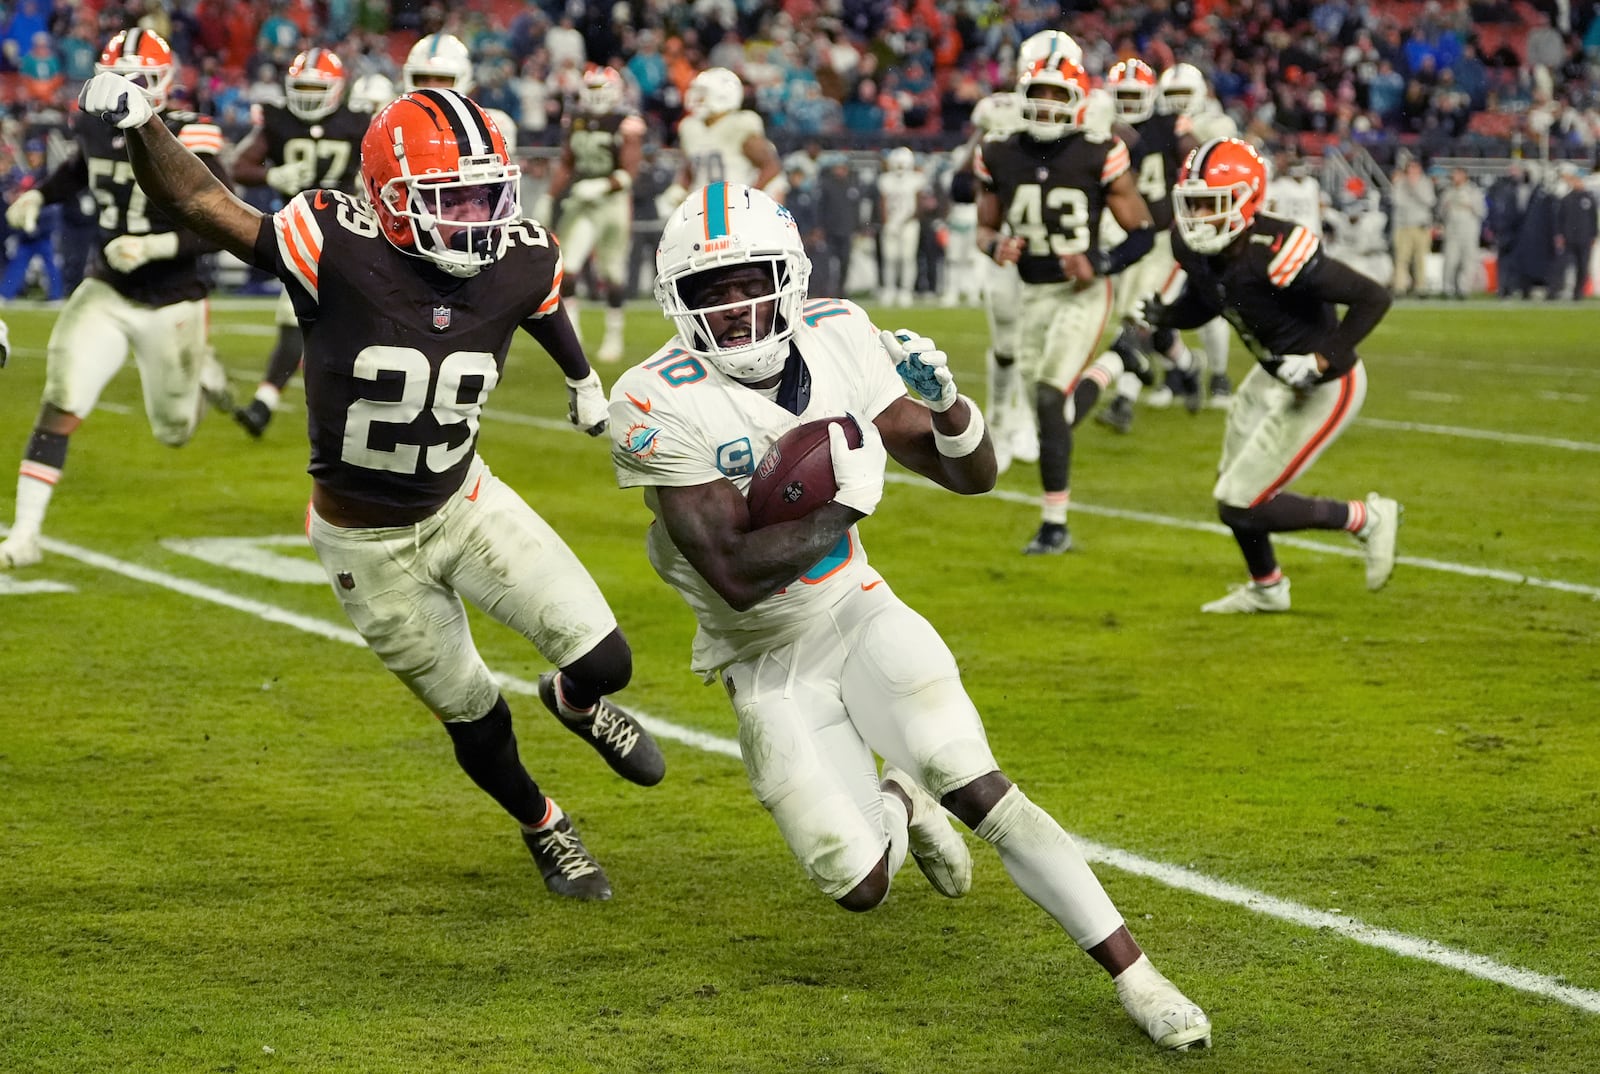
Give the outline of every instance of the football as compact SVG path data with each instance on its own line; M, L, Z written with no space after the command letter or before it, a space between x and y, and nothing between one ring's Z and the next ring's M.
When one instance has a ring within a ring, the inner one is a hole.
M829 444L828 425L837 422L844 427L846 441L852 449L862 446L862 432L852 417L844 416L807 422L785 433L771 446L757 465L746 495L752 530L801 518L831 501L837 491Z

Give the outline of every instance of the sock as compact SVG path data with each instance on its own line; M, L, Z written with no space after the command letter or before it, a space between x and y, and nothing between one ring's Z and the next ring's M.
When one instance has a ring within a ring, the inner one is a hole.
M1342 530L1351 528L1350 502L1317 497L1309 497L1289 492L1281 492L1265 502L1248 509L1224 508L1219 512L1224 522L1270 533L1306 530ZM1364 522L1365 507L1363 503L1362 512Z
M535 832L547 831L553 827L565 816L564 812L554 800L547 797L545 801L545 812L541 819L533 824L522 823L521 826L528 832Z
M1018 787L1012 786L976 828L975 834L995 847L1009 876L1022 892L1055 919L1080 948L1087 949L1107 939L1124 921L1070 837L1052 817L1032 802Z
M1045 492L1041 499L1041 522L1063 525L1066 524L1071 491L1060 492Z
M1040 453L1039 466L1042 486L1047 492L1064 491L1070 487L1070 470L1073 436L1072 426L1067 413L1067 400L1057 388L1040 382L1035 394L1040 436Z
M281 397L281 391L277 386L265 381L257 387L254 396L254 400L260 402L270 410L275 410Z
M1274 569L1264 576L1252 576L1252 582L1258 586L1264 588L1274 586L1283 580L1283 575L1280 568L1274 567Z
M1368 529L1369 515L1367 505L1364 501L1352 500L1346 502L1348 517L1344 528L1358 537L1365 537L1364 531Z
M1009 356L1000 355L992 350L988 352L988 414L992 417L1003 413L1011 399L1017 383L1017 368L1013 359Z
M607 335L620 339L622 335L625 316L622 307L608 307L605 316L605 330Z
M549 807L546 799L522 764L518 755L509 707L501 696L485 716L469 721L446 722L444 726L452 740L458 764L469 777L515 819L529 828L547 822Z
M598 701L598 696L583 705L573 703L573 696L583 696L583 690L575 689L566 673L558 671L555 681L555 690L558 702L562 708L571 714L580 716L587 715L593 712Z
M908 830L910 819L905 803L898 795L884 790L881 794L883 802L883 814L882 818L885 835L888 841L887 854L887 867L891 881L903 865L907 856L909 840Z
M1200 327L1198 333L1206 359L1206 368L1210 374L1226 373L1228 361L1229 325L1225 320L1219 317Z
M35 429L25 450L18 477L13 534L37 537L42 530L43 521L55 487L62 475L69 443L69 436Z
M1118 398L1124 398L1130 401L1136 401L1143 387L1137 376L1132 373L1124 372L1116 378L1115 393Z

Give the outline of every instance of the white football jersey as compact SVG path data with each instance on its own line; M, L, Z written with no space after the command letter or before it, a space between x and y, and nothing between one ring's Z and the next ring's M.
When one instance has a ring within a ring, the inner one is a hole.
M1315 235L1321 238L1322 232L1321 189L1319 183L1309 176L1298 178L1285 175L1273 179L1268 183L1265 209L1275 215L1287 218L1305 227Z
M685 116L678 129L679 148L690 165L692 179L688 187L692 190L719 181L753 186L759 171L745 154L743 146L751 136L765 138L764 123L757 113L746 109L723 114L710 124L694 115Z
M658 512L654 486L691 487L725 478L746 492L758 461L782 434L804 422L849 413L859 421L871 420L906 392L878 336L878 329L859 306L841 299L817 299L806 304L792 341L810 374L810 397L801 414L791 413L763 392L738 383L670 342L649 359L623 373L612 386L609 411L612 455L620 487L645 487L646 505ZM831 551L793 583L743 613L734 611L685 559L659 523L649 527L646 546L653 568L688 602L700 625L693 646L692 669L708 677L727 664L789 642L844 595L881 579L870 565L854 526Z
M885 227L893 227L915 220L920 193L928 186L926 176L919 170L913 169L908 171L885 171L880 174L877 183L882 203Z

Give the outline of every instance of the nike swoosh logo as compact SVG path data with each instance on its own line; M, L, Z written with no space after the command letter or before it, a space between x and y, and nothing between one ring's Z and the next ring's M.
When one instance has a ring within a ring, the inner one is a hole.
M475 482L473 490L464 498L470 502L475 502L479 494L479 490L481 485L481 475Z
M314 196L314 208L318 210L324 209L327 203L324 191L319 189Z
M648 399L641 401L636 398L629 393L625 393L626 397L643 412L647 414L651 412L652 406L652 402Z
M882 583L883 579L879 579L872 582L861 584L860 588L864 591L869 591Z

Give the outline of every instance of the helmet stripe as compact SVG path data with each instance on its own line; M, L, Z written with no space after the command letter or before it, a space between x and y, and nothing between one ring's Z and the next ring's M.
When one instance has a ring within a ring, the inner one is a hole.
M724 238L728 233L727 198L726 182L716 182L707 187L705 193L706 239Z
M481 116L458 94L437 89L415 90L415 95L425 99L434 105L456 137L460 155L464 157L485 155L494 152L493 141Z
M139 55L139 41L144 31L139 28L132 28L125 33L121 56L137 59Z

